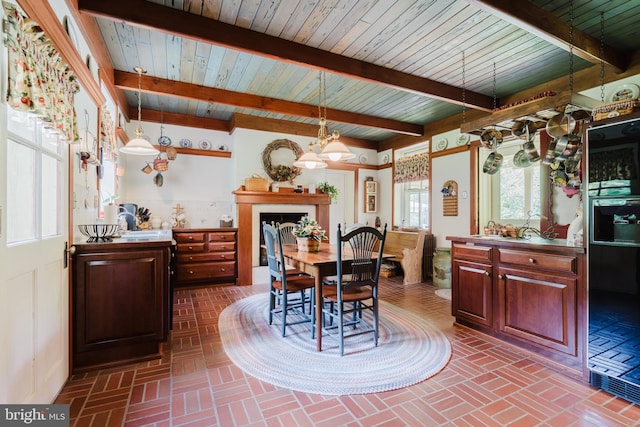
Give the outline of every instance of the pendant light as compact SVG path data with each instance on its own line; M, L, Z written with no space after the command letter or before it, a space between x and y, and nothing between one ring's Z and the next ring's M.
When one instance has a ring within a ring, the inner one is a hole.
M136 130L136 138L132 139L125 145L119 149L119 152L126 154L137 155L156 155L160 152L151 143L142 137L144 133L141 124L141 80L142 74L146 74L146 70L140 67L134 67L134 69L138 75L138 126Z
M343 143L339 141L340 136L338 131L334 131L331 135L328 134L326 124L326 84L324 74L322 71L320 75L318 112L319 120L319 126L318 135L316 141L309 144L309 151L302 155L293 165L300 168L313 169L326 168L327 164L324 160L338 161L349 160L357 157ZM318 145L321 151L318 155L312 150Z

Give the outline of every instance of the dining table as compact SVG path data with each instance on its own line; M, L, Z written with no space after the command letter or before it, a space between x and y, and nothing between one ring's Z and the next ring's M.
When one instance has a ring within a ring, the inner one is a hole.
M323 289L323 279L329 276L333 276L337 274L337 266L338 254L336 245L321 243L318 252L309 252L299 251L297 245L293 244L289 244L283 245L283 254L286 264L314 277L315 287L315 304L316 312L315 316L316 322L312 327L316 327L316 347L317 351L322 351L322 328L317 328L318 322L322 319ZM349 271L352 253L349 247L343 247L342 253L343 271ZM393 254L382 254L383 259L393 257ZM377 259L378 253L374 251L372 259Z

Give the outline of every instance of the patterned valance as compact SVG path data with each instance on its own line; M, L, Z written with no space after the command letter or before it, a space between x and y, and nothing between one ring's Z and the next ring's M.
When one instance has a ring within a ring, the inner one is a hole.
M421 153L410 156L402 157L394 162L394 182L399 183L424 180L429 178L429 153Z
M68 141L78 141L76 117L74 106L74 95L79 89L79 85L73 72L60 56L55 47L37 23L24 15L11 4L3 2L4 16L3 25L6 45L8 50L8 80L7 101L11 108L21 111L31 112L39 116Z
M104 107L100 110L102 111L100 123L100 145L103 157L114 160L117 158L117 144L115 136L115 130L113 121L109 110Z

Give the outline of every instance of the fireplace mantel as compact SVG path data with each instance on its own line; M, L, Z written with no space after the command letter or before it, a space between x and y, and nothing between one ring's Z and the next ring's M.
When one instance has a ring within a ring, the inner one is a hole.
M236 199L238 219L238 285L252 285L252 235L254 231L253 218L253 206L257 204L280 205L314 205L316 210L315 217L322 228L329 229L329 210L331 199L329 195L322 193L311 194L306 190L302 193L295 193L292 188L280 188L279 192L247 191L242 186L233 192Z

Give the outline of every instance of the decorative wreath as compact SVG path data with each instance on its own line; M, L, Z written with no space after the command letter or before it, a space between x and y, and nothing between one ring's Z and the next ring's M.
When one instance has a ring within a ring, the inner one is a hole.
M280 182L288 181L291 182L302 173L300 168L293 166L289 166L280 164L273 166L271 160L271 153L276 150L283 148L291 149L294 152L296 160L300 158L304 153L300 146L296 143L287 139L278 139L268 144L262 154L263 167L268 176L275 181Z

